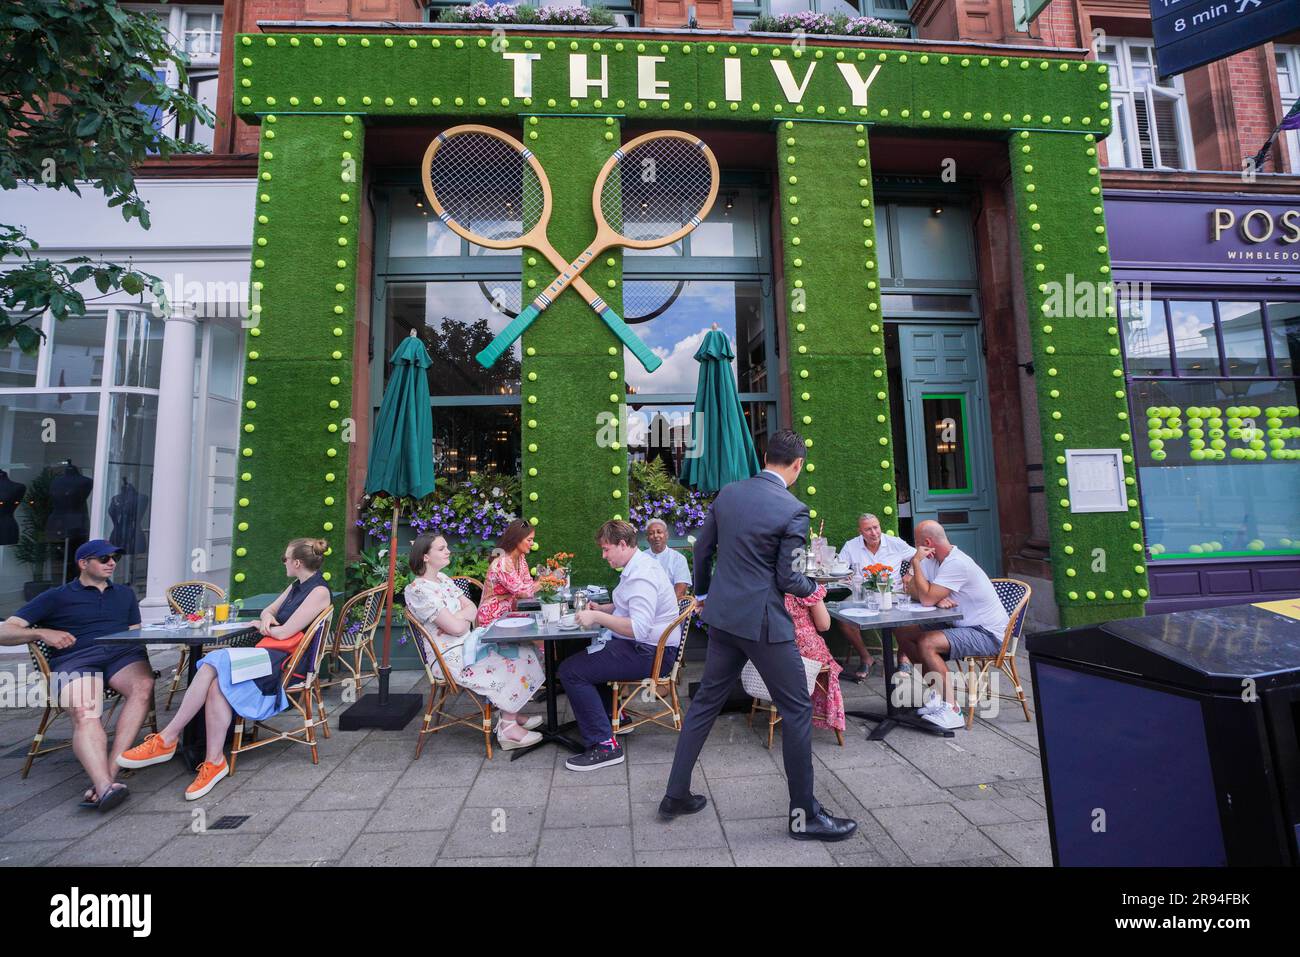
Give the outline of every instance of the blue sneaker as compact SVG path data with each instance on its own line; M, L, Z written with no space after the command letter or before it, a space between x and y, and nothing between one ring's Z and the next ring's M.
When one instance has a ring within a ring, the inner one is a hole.
M616 741L612 746L604 744L599 744L590 748L582 754L573 756L566 760L565 765L568 770L581 772L594 770L607 766L613 766L624 762L624 750Z

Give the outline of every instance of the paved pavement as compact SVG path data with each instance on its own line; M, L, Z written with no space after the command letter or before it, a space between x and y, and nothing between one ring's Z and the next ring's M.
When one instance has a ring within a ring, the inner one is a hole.
M501 751L485 761L481 734L457 727L432 736L418 761L413 759L417 723L402 732L337 732L321 744L319 766L301 745L276 744L240 757L236 773L200 802L185 802L182 791L192 778L176 763L144 769L125 779L132 796L118 809L104 815L75 806L87 781L69 750L37 759L26 781L19 774L39 713L7 703L0 710L0 865L265 865L286 864L407 865L886 866L929 865L988 866L1051 865L1036 729L1013 704L947 740L901 728L881 744L865 740L865 723L851 717L842 748L829 730L813 731L818 797L833 813L855 817L862 827L852 840L832 845L793 842L785 836L786 793L778 731L773 751L765 747L766 728L749 729L742 714L721 716L697 765L693 789L710 797L704 812L666 823L656 817L677 735L666 730L642 727L624 739L627 759L622 766L581 774L566 771L559 749L546 745L512 762ZM883 681L877 677L865 685L843 684L849 708L882 705ZM393 689L428 691L422 673L395 672ZM25 659L0 658L0 690L5 676ZM247 818L232 831L211 827L226 816ZM66 717L51 728L50 739L68 737ZM331 714L341 708L337 687L325 699ZM163 653L153 659L164 675L175 662ZM686 681L699 677L700 662L691 662Z

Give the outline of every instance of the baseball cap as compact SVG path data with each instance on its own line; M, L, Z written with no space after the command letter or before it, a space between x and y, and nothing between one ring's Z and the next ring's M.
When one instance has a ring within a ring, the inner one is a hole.
M108 555L122 555L124 550L108 541L101 539L87 541L76 550L75 557L77 561Z

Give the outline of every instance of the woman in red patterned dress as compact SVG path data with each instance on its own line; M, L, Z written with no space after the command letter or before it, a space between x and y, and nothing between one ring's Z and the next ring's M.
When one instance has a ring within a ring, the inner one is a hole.
M509 524L498 539L499 554L489 566L478 611L477 624L484 627L513 610L517 599L532 597L535 591L535 584L529 571L528 558L536 533L528 521L517 519Z
M842 667L831 654L819 632L829 629L832 620L824 603L826 588L819 585L815 592L806 598L799 598L786 594L785 603L794 625L796 643L800 656L813 659L829 667L829 672L818 678L813 694L813 726L842 732L846 727L844 705L839 679Z

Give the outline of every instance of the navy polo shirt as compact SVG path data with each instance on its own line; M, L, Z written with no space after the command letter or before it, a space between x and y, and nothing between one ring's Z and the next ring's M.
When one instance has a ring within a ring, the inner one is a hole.
M41 593L14 614L34 627L65 631L73 635L77 640L75 644L61 651L54 651L53 657L87 649L98 637L122 631L142 622L136 594L132 588L109 582L103 591L83 585L78 578L65 584Z

